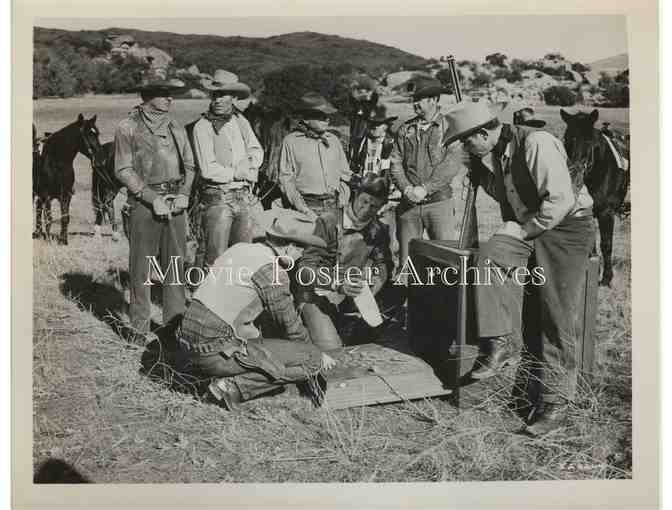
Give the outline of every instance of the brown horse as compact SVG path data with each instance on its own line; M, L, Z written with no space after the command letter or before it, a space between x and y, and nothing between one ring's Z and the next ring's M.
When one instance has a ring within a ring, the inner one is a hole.
M613 277L612 258L613 235L616 212L622 212L629 185L629 171L623 168L623 163L617 159L610 146L606 136L593 126L600 115L596 109L589 113L581 112L573 115L561 109L561 116L567 125L564 137L564 142L571 166L583 172L583 180L594 201L593 212L598 221L600 234L600 248L603 261L603 270L600 284L609 286Z
M38 163L33 168L33 196L36 200L36 218L33 238L50 239L51 217L51 202L54 198L59 200L61 208L61 231L58 240L60 244L68 244L68 234L70 202L73 194L75 177L73 165L74 159L78 152L82 154L91 161L92 166L98 165L102 155L102 150L99 140L99 132L96 126L96 116L86 120L80 112L76 121L49 136L44 142ZM45 222L44 229L42 225L43 217Z

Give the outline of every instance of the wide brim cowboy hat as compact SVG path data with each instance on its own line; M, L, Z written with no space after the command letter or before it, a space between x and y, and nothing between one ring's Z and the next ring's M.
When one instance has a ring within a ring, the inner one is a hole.
M318 94L313 92L310 92L303 95L298 102L295 109L296 113L303 115L318 112L325 115L332 115L338 111L335 107L328 102L325 98Z
M239 99L247 99L252 93L251 89L247 84L240 82L238 76L235 74L221 69L214 72L213 79L204 79L201 83L204 89L213 92L218 92L236 97Z
M437 97L443 94L451 93L451 91L440 82L437 80L422 80L424 81L417 82L412 92L412 101L415 102L419 101L425 98Z
M321 238L313 234L315 226L315 222L300 212L286 209L277 208L267 210L260 214L257 220L264 231L267 237L276 238L292 242L302 246L313 246L326 248L326 242Z
M141 84L130 90L134 92L150 92L170 94L186 90L186 85L183 81L174 78L168 79L160 77L142 80Z
M389 116L387 107L383 104L378 104L374 110L371 114L371 116L368 120L368 122L375 125L387 123L391 123L398 119L398 116Z
M482 102L464 102L458 104L445 113L445 118L448 122L449 126L444 136L443 144L446 145L467 137L474 133L493 120L497 118L494 112Z

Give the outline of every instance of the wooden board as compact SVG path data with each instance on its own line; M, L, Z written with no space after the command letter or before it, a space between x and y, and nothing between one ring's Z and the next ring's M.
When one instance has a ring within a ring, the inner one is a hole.
M352 407L410 400L452 394L451 390L445 387L430 365L410 353L402 346L389 347L377 344L365 344L361 345L345 347L329 354L340 362L333 370L327 373L327 389L323 406L332 409L342 409Z

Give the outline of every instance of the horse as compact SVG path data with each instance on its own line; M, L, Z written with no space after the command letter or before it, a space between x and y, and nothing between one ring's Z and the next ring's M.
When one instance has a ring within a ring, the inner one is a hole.
M115 215L114 201L123 186L115 177L114 160L114 141L102 144L102 157L97 163L93 165L92 184L92 200L95 216L95 236L99 235L101 226L106 216L111 225L112 231L112 239L117 242L120 238ZM124 230L127 231L126 224L124 222Z
M74 185L75 177L73 165L74 159L78 152L82 154L89 159L94 167L98 165L102 156L102 150L99 140L99 131L96 125L96 115L86 120L80 112L77 120L46 138L39 158L39 162L33 170L33 198L37 197L35 229L33 233L33 238L50 239L51 217L51 202L54 198L59 200L61 208L61 231L58 240L59 244L68 245L69 212L71 199L74 192ZM43 214L45 222L44 231L42 226Z
M603 261L603 270L600 285L609 286L613 277L612 254L615 215L623 209L629 185L629 172L625 168L621 157L615 154L606 135L594 127L599 115L597 108L589 113L582 112L572 115L561 108L560 115L567 125L564 137L565 150L569 156L571 166L578 167L583 174L582 179L594 201L593 212L598 221L600 236L600 249Z

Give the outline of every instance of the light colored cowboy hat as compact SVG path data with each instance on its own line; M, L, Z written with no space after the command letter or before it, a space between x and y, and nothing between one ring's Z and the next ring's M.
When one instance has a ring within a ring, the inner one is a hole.
M466 137L472 134L497 117L484 103L480 102L475 103L471 102L460 103L445 114L445 118L449 123L449 127L444 136L443 143L445 145Z
M339 111L334 107L323 97L317 93L313 92L308 92L300 98L297 106L296 111L300 113L313 112L317 111L327 115L330 115Z
M388 116L388 109L386 105L382 104L378 104L372 112L368 122L372 124L378 124L391 123L398 119L398 116Z
M303 246L314 246L326 249L327 245L325 240L313 234L314 228L314 222L305 217L286 215L288 214L279 214L266 229L267 237L283 239Z
M245 99L251 95L251 88L247 85L241 82L236 74L221 69L214 72L212 80L206 79L202 81L202 85L206 90L213 91L217 91L227 93L240 99Z

